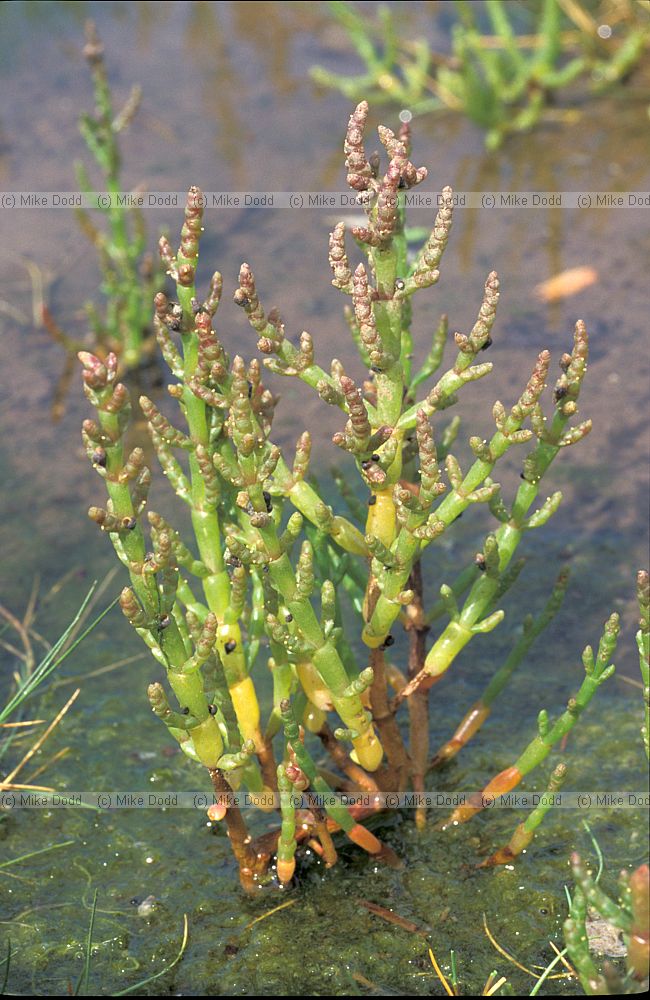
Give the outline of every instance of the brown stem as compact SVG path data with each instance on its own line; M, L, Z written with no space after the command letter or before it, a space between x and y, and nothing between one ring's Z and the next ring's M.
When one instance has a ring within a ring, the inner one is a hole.
M296 811L296 830L295 835L297 843L302 843L315 835L315 829L312 815L310 811L300 809ZM277 847L280 835L280 828L276 828L266 832L256 839L255 843L255 847L258 854L262 854L270 858L277 851Z
M388 696L384 652L382 648L370 650L369 663L373 670L373 682L370 692L373 719L377 727L388 761L388 766L381 769L379 775L383 788L392 791L401 791L405 788L409 767L409 758L394 714L390 708Z
M314 823L314 827L317 838L322 848L322 856L327 868L333 867L337 860L337 853L333 842L332 837L327 825L327 818L323 809L315 803L312 796L307 792Z
M424 665L418 671L408 682L395 696L392 700L390 706L392 711L396 712L399 707L404 700L411 699L415 693L421 690L422 693L426 693L434 684L438 682L443 675L435 676L430 675Z
M270 855L263 851L255 848L240 810L238 806L228 804L225 815L225 820L232 849L239 866L240 880L242 886L247 893L251 894L256 891L258 878L267 868ZM208 768L214 791L217 797L223 797L229 801L232 796L232 789L220 770L216 768Z
M370 650L369 665L373 670L373 683L370 689L370 703L373 719L376 725L386 753L387 765L383 765L377 775L381 789L392 791L403 791L406 786L409 763L409 758L394 714L389 704L385 662L383 648ZM371 573L369 577L364 602L364 618L366 622L371 618L380 593L376 580Z
M402 862L392 849L381 842L361 824L365 819L383 810L380 805L349 805L348 810L358 823L348 833L348 837L356 844L378 859L383 861L393 868L398 869L403 867ZM316 836L315 818L311 810L296 810L296 843L308 842ZM259 837L255 842L256 851L268 858L276 851L280 833L280 829L274 829ZM338 833L341 828L329 817L326 821L328 834Z
M456 729L451 739L445 742L436 752L429 765L430 769L438 767L455 757L458 753L480 729L490 712L490 708L479 699L467 712Z
M271 741L267 740L260 732L256 748L256 753L260 766L264 785L270 788L274 791L278 790L277 779L277 766L274 755Z
M416 690L408 701L410 725L411 777L414 792L424 793L429 750L429 703L428 692L424 690ZM423 610L423 586L421 564L419 560L413 567L408 585L414 594L413 599L407 609L405 628L408 634L409 648L408 674L411 679L420 673L426 656L425 639L429 629L425 621ZM426 810L422 807L417 807L415 816L416 826L422 830L426 824Z

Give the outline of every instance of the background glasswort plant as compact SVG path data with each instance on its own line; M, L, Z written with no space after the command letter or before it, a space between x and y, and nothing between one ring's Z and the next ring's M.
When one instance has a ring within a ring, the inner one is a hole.
M164 281L164 273L151 254L146 252L147 235L143 217L137 203L125 196L119 136L129 127L140 105L141 87L134 86L120 111L115 113L104 57L104 50L93 21L86 22L86 42L83 53L92 75L95 104L95 114L81 114L78 127L101 175L101 184L94 184L84 163L78 160L75 164L78 187L83 194L91 195L96 191L104 191L108 196L105 200L97 198L95 208L104 218L104 225L97 225L88 211L78 206L75 213L79 226L97 252L102 276L102 305L89 300L85 306L95 349L103 355L111 351L118 357L122 369L136 368L155 347L151 319L151 300ZM44 324L50 333L69 350L75 341L61 330L46 306L43 310Z
M586 867L577 851L572 854L570 863L575 884L572 897L567 893L569 901L569 915L564 923L565 949L574 965L586 994L627 994L647 991L647 982L650 971L650 870L646 862L633 871L621 870L618 882L618 901L607 895L599 884L603 871L602 852L592 837L599 859L596 875ZM648 743L648 715L650 635L650 583L648 571L642 570L637 573L637 598L640 614L639 629L636 635L642 683L644 706L643 723L641 731L646 757L650 754ZM624 975L608 961L599 969L593 956L588 924L599 918L616 934L622 935L627 969Z
M527 533L543 526L559 507L562 494L555 492L536 507L543 478L557 455L586 436L591 422L573 423L589 350L585 324L577 322L571 352L563 355L548 417L541 406L551 358L541 350L518 400L493 405L495 429L490 439L468 438L475 460L464 472L451 450L460 426L444 414L467 384L490 375L492 364L482 358L491 344L499 292L497 273L488 275L475 324L469 332L453 334L454 359L440 375L448 338L446 317L439 320L423 367L413 370L412 296L436 284L452 224L453 193L445 187L432 233L412 258L403 229L408 191L427 177L410 159L410 129L378 129L389 164L382 175L378 156L366 157L363 139L369 106L362 101L350 118L345 141L347 180L367 214L366 224L350 231L362 262L349 261L343 222L331 232L329 254L334 284L349 300L345 314L366 376L349 374L338 359L321 368L309 332L291 342L276 309L265 312L251 267L243 263L234 297L254 331L261 358L228 357L213 324L222 293L222 275L214 273L205 299L195 288L204 199L196 186L188 194L179 250L160 240L161 257L176 286L177 302L157 293L154 320L158 343L175 380L167 389L179 407L182 426L177 426L146 396L139 399L163 473L189 513L194 539L189 545L166 518L146 506L151 477L142 449L124 449L131 408L128 390L118 379L118 358L81 352L85 391L97 414L82 425L85 447L108 492L107 507L91 507L90 516L108 534L131 579L121 596L122 610L162 668L177 707L159 680L148 686L149 703L187 755L207 768L216 797L209 817L225 820L245 888L259 884L275 854L278 879L285 884L294 876L296 846L305 840L332 866L337 856L332 834L339 829L370 854L394 863L392 852L362 822L383 805L382 792L423 791L430 760L428 711L437 683L465 647L498 626L505 615L498 605L523 568L516 551ZM361 479L366 505L341 484L349 516L327 506L309 472L310 436L301 433L290 463L271 437L276 397L262 384L262 361L274 373L302 380L341 415L342 427L333 438ZM555 723L540 711L537 735L514 762L441 825L466 822L491 798L516 787L568 733L610 674L620 624L615 614L608 619L597 652L584 652L585 679ZM477 503L488 506L495 523L479 550L451 581L438 582L439 600L425 609L421 557L435 547L464 511ZM437 766L462 748L485 720L497 695L558 606L567 580L563 573L545 611L526 623L522 637L453 738L432 759ZM254 839L229 791L243 788L264 809L280 808L281 826ZM525 445L519 488L507 499L493 477L500 458ZM268 668L273 680L272 708L263 725L256 681ZM371 804L347 806L334 792L369 792ZM331 760L326 768L318 762L323 748Z
M575 884L569 915L564 924L564 929L567 951L576 969L586 994L614 995L643 992L650 970L650 870L647 864L640 865L634 872L622 871L619 880L619 897L617 902L606 894L598 884L603 867L595 876L584 864L578 854L574 853L570 859ZM601 973L591 953L587 924L589 914L596 914L606 920L610 926L623 935L626 952L626 975L622 975L610 963L606 963Z
M388 102L416 113L446 110L462 113L485 130L486 148L496 149L508 134L534 128L557 96L578 80L595 93L624 79L640 61L650 42L650 23L645 9L627 0L602 5L600 12L588 9L577 0L543 0L538 4L514 5L498 0L487 0L481 5L458 0L453 4L458 18L452 29L452 53L432 52L424 38L406 39L400 33L399 18L388 6L380 6L376 22L356 10L353 4L335 0L327 5L365 65L365 74L349 78L315 66L311 73L317 83L340 90L347 97L356 101L363 95L373 102ZM532 23L521 33L521 16Z

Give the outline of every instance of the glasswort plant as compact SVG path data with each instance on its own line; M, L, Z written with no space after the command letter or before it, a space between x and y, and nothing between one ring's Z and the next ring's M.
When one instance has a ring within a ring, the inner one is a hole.
M145 252L146 232L139 208L118 197L123 190L119 136L129 126L140 104L141 91L138 85L134 87L121 110L115 114L104 58L104 50L93 21L86 23L86 43L83 53L92 73L96 113L81 115L79 126L86 145L101 173L110 198L107 205L97 203L97 208L105 216L106 227L98 227L84 209L78 208L76 214L80 227L97 251L103 277L102 288L106 303L104 310L91 303L86 306L94 341L105 350L112 350L118 355L124 368L134 368L142 362L151 336L151 299L162 283L162 271ZM87 170L81 161L75 164L79 187L83 193L91 193L94 189Z
M430 760L428 712L432 689L465 647L498 626L505 615L498 604L523 567L515 557L524 535L543 526L558 508L562 494L555 492L536 507L543 479L555 457L588 434L590 421L573 424L588 357L585 324L577 322L571 352L562 356L549 417L541 407L551 359L548 350L539 354L518 400L493 405L495 429L491 439L469 438L475 461L464 471L451 450L459 422L439 423L466 385L489 375L493 364L481 358L491 344L499 293L497 273L488 274L475 325L468 333L456 332L452 366L440 373L447 336L447 318L440 320L422 368L413 370L412 297L435 285L452 224L453 192L445 187L433 230L413 259L408 256L404 226L405 192L425 179L427 171L411 162L409 128L378 130L389 163L384 174L363 147L368 105L362 101L349 119L344 148L349 186L356 192L368 219L350 232L364 260L355 265L349 260L343 222L330 233L329 256L334 285L349 301L345 314L367 378L353 377L337 359L321 368L309 332L291 342L277 311L264 310L250 265L242 264L234 298L256 334L258 351L269 370L304 382L342 416L334 441L357 471L366 494L367 508L342 488L351 517L330 508L309 476L310 435L301 434L290 462L272 438L275 397L263 383L261 358L229 357L214 327L223 280L216 271L204 299L195 289L204 200L198 187L189 189L179 250L161 239L160 254L176 286L176 302L159 293L154 300L157 341L175 380L167 389L180 408L178 427L146 396L139 400L163 473L190 515L194 538L189 545L167 519L146 505L151 476L141 449L124 450L131 409L128 390L117 378L117 358L81 353L86 396L97 412L82 425L86 449L109 494L106 508L92 507L89 516L108 534L131 579L121 596L122 610L162 668L167 687L157 680L147 689L151 706L187 755L207 768L217 798L208 815L225 820L245 888L258 884L275 854L279 881L291 881L297 844L306 840L331 866L337 859L332 833L339 830L372 855L391 860L391 853L362 822L380 806L382 791L423 790ZM597 654L584 651L585 681L554 725L540 712L538 734L515 763L486 786L488 796L510 790L549 755L612 672L619 618L610 616ZM474 504L487 504L496 522L475 558L447 585L429 611L423 605L421 557ZM528 621L522 638L454 739L455 754L478 729L508 678L559 604L566 580L563 575L541 619ZM262 808L279 808L282 825L254 841L230 791L244 787ZM508 503L493 475L500 458L527 445L519 487ZM264 645L273 683L273 709L263 725L257 691ZM376 805L347 806L335 793L339 789L377 794ZM407 635L408 660L400 667L388 652L400 627ZM482 806L473 799L448 822L463 823ZM319 746L331 757L328 770L318 764ZM401 716L409 714L410 740L405 740ZM443 748L434 763L452 755ZM347 625L355 615L357 635Z

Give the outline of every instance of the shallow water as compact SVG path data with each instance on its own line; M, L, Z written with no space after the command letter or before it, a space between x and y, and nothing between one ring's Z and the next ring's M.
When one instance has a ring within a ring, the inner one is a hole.
M548 817L531 851L514 869L476 873L473 863L507 838L521 816L501 809L449 834L416 831L408 813L378 820L378 830L406 863L402 873L379 867L344 845L334 871L305 857L296 890L242 899L225 837L209 832L199 811L49 811L5 813L0 819L0 843L4 859L72 839L75 843L0 872L0 940L10 934L13 951L8 991L65 994L80 974L93 891L99 889L90 990L111 995L170 963L178 951L185 912L191 935L182 963L142 992L179 994L441 994L426 953L429 943L447 971L449 948L456 950L464 993L478 993L492 968L507 976L516 994L530 991L533 980L498 956L484 933L483 913L498 942L527 966L544 966L553 955L547 941L560 942L568 854L575 848L590 854L589 836L571 811ZM514 400L537 351L548 346L556 358L570 346L573 323L581 316L592 334L592 355L580 413L594 419L594 432L578 447L559 457L548 476L548 492L561 488L566 498L556 519L524 543L530 559L517 594L507 597L507 623L459 660L432 710L433 740L445 738L508 650L508 640L524 613L541 607L563 560L571 563L572 579L566 604L497 705L472 750L430 781L438 789L472 788L508 764L531 737L539 708L558 712L581 679L580 649L596 640L609 611L620 610L624 628L616 660L619 674L637 679L633 572L647 561L647 275L647 210L476 210L459 212L438 286L424 298L432 313L417 312L422 354L437 313L448 311L453 330L472 324L487 271L498 269L503 286L489 378L466 390L461 407L466 433L488 434L493 399ZM157 190L181 190L194 182L209 190L343 190L340 143L349 108L343 97L317 92L305 77L314 62L356 73L359 67L338 33L313 4L13 4L1 8L0 74L7 98L1 123L0 178L4 190L73 190L73 158L85 155L75 118L92 104L86 70L79 52L83 18L90 12L99 25L116 94L124 97L134 81L144 86L143 109L124 143L125 180ZM36 262L50 282L48 298L60 322L82 336L79 308L98 283L93 261L66 210L24 211L3 216L3 245L12 251L0 263L0 324L2 507L0 601L19 613L38 573L43 593L69 570L78 571L38 618L38 630L53 638L68 621L90 582L114 565L109 546L83 514L103 493L79 447L78 427L87 410L77 385L71 389L64 418L54 425L49 413L62 362L60 350L30 323L31 293L23 258ZM583 107L578 123L547 125L486 155L479 132L459 120L425 118L414 123L416 160L428 164L435 186L450 182L459 190L648 190L647 120L642 103L613 98ZM208 213L202 255L206 275L217 265L232 289L242 259L253 265L264 302L280 305L289 332L310 329L321 360L333 355L352 363L338 294L329 284L326 250L331 218L321 210L222 210ZM44 775L46 783L65 789L200 789L201 773L170 750L166 734L149 712L142 691L156 669L144 655L132 665L82 681L82 693L39 761L70 748ZM639 738L640 694L616 678L609 683L570 738L568 789L642 789L646 781ZM142 650L115 611L64 668L58 683L32 705L39 718L51 718L73 690L73 679ZM612 889L618 869L644 860L645 828L636 812L599 809L587 816L607 860L606 887ZM306 424L319 428L317 457L324 470L338 458L328 440L338 427L336 414L299 388L277 415L276 439L288 444ZM539 280L583 263L598 270L599 283L555 306L543 306L531 294ZM466 515L452 548L442 551L426 580L430 594L479 544L486 521ZM218 316L227 346L251 352L253 336L226 294ZM437 5L409 4L409 24L442 45L444 20L431 28ZM380 903L421 927L427 938L392 926L363 908L360 899ZM176 232L181 219L161 211L147 216L152 238L161 226ZM151 916L139 916L136 905L151 894L159 901ZM547 994L578 992L565 982L548 984ZM501 479L511 490L519 470L512 464ZM546 769L525 787L542 788ZM373 118L395 124L389 110ZM290 905L253 924L284 901Z

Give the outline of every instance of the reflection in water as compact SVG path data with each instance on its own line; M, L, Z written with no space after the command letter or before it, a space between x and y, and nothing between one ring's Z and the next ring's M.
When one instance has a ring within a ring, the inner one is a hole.
M204 121L215 121L218 127L215 143L218 156L230 164L239 189L249 187L248 156L251 140L260 123L251 124L249 117L242 112L247 100L263 94L264 103L292 98L302 88L311 86L290 71L293 48L298 35L315 32L322 16L316 5L296 3L290 5L268 2L224 3L196 2L188 6L184 29L185 50L201 72L202 116ZM261 126L264 134L272 134L273 126L270 118Z
M279 96L294 93L304 86L306 82L288 71L297 34L309 33L316 36L326 16L318 4L300 3L250 2L232 4L233 26L241 39L255 49L255 65L263 64L268 83Z
M246 151L249 147L251 132L241 111L251 68L245 64L237 72L233 63L233 46L225 22L229 19L223 5L206 2L192 3L187 16L184 34L186 52L201 73L202 117L203 122L216 122L218 130L214 140L218 158L227 161L243 190L248 186Z
M515 137L502 151L495 153L478 151L460 156L455 167L455 177L450 179L436 175L435 184L450 183L458 191L550 192L579 191L643 190L647 184L650 137L647 126L640 127L639 108L629 108L622 121L617 115L615 102L602 102L603 120L615 122L615 130L593 129L581 132L581 145L576 147L574 129L560 126L541 127L526 137ZM522 244L526 243L532 226L537 236L536 250L547 256L545 265L538 264L540 276L553 275L566 267L588 262L589 250L586 245L580 260L564 259L569 231L588 218L596 238L612 225L612 209L565 209L555 204L532 209L491 211L469 210L457 213L456 230L463 264L468 270L476 260L477 243L481 229L487 225L507 230L510 250L505 263L516 271ZM420 144L426 136L439 135L440 121L418 118L414 131ZM588 241L592 247L597 246L598 239Z

